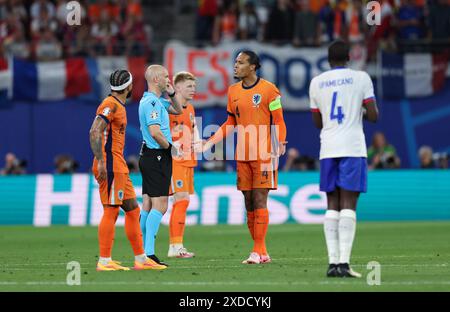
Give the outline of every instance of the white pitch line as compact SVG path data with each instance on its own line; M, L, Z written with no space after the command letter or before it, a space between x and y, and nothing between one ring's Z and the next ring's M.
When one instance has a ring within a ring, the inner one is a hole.
M375 257L371 260L378 261L384 261L390 258L426 258L433 257L436 255L391 255L382 257L385 259L379 259L379 257ZM326 257L294 257L290 258L272 258L272 260L277 261L287 261L291 260L308 261L314 261L323 262ZM241 262L245 256L242 258L237 258L229 259L231 258L209 259L203 259L200 261L217 262ZM67 262L39 263L38 266L54 266L67 265L70 261ZM352 259L355 260L367 260L368 257L353 256ZM17 266L17 264L1 264L0 269L5 268L12 266ZM20 266L37 266L37 264L33 263L21 263ZM92 262L80 262L80 265L91 265L97 263L94 261ZM450 255L444 254L440 254L443 260L446 258L450 259ZM76 261L76 259L72 259L71 261ZM382 263L379 264L383 265Z
M154 285L177 286L242 286L246 285L251 286L312 286L319 285L317 286L328 285L357 285L362 283L356 283L359 281L363 282L365 280L354 280L350 281L336 281L304 282L300 281L294 282L272 282L268 281L250 282L205 282L201 281L195 282L155 282L143 281L129 282L121 281L99 282L82 282L80 286L87 285ZM429 285L435 286L446 285L450 285L450 281L404 281L402 282L381 282L381 286L406 286ZM17 282L0 282L0 286L15 286L19 285L34 286L40 286L45 285L49 286L64 285L68 284L65 282L55 282L34 281L30 282L21 283ZM72 288L76 289L76 285Z
M70 261L66 262L52 263L38 263L40 264L32 263L22 263L18 265L20 266L59 266L63 265L66 266L69 262L73 261L72 260ZM17 264L2 264L4 265L0 265L0 269L10 266L17 266ZM94 263L95 266L96 262L91 262L93 263L87 262L79 262L81 266L82 265L91 265ZM74 261L76 261L77 260L73 260Z
M0 286L6 286L13 285L17 285L20 283L14 282L0 282Z
M287 261L291 260L308 261L317 261L321 262L326 261L326 257L287 257L289 258L284 257L282 258L272 258L272 260L277 261ZM375 257L368 261L384 261L389 259L390 258L425 258L434 257L434 255L394 255L392 256L383 256L383 259L378 258L380 257ZM229 258L225 259L221 258L223 259L208 259L205 261L217 262L240 261L240 259L234 258L236 259L231 259ZM369 258L365 256L366 257L353 256L352 259L361 261L362 260L366 260ZM444 258L446 258L450 259L450 255L442 255L441 254L442 260L447 260Z
M214 266L210 265L184 266L171 265L170 268L171 270L176 269L219 269L217 268L225 269L243 268L246 266L242 264L240 265L222 265ZM402 267L406 268L413 267L446 267L450 266L448 263L443 263L441 264L381 264L381 267ZM32 268L8 267L3 270L10 271L29 271L31 270L48 271L48 268L40 268L39 268L38 264L36 268ZM319 264L307 264L302 267L323 267L323 265ZM63 271L67 271L66 267L57 267L52 269L52 271L58 270ZM366 267L366 265L362 264L353 264L352 267ZM268 267L272 265L271 264L266 264L262 266ZM86 269L86 267L81 267L81 269Z
M229 268L242 268L246 265L241 264L239 265L193 265L189 266L185 265L171 265L169 269L206 269ZM428 264L420 263L400 264L402 263L390 263L386 264L379 264L383 267L442 267L446 267L450 266L450 264L448 263ZM46 268L42 268L41 266L45 266L45 264L34 264L35 268L23 268L22 265L5 265L2 267L0 269L14 271L46 270L46 271L50 269ZM58 265L51 264L56 267L51 270L66 270L66 263L62 263ZM311 267L322 267L322 264L313 264L302 264L302 266ZM91 267L95 266L95 263L79 263L82 265ZM366 264L352 264L353 267L366 267ZM274 264L266 264L263 266L270 266ZM81 269L86 269L86 267L81 267ZM240 263L237 259L235 262ZM273 259L276 260L282 260L280 259Z

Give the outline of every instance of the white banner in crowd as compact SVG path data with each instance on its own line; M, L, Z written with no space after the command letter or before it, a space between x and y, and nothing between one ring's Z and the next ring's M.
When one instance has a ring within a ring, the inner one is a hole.
M227 91L229 86L234 83L233 72L234 61L238 53L243 50L253 50L259 55L262 67L260 71L260 76L272 82L280 89L284 108L290 110L309 110L308 98L309 84L312 78L329 68L326 48L295 48L291 46L284 46L280 47L256 42L240 42L226 43L213 47L197 48L188 46L178 41L171 41L165 46L164 57L164 62L171 76L179 71L188 71L192 73L198 78L197 85L197 96L195 100L196 107L221 106L227 106ZM365 51L361 46L354 46L352 50L352 68L359 69L364 68Z

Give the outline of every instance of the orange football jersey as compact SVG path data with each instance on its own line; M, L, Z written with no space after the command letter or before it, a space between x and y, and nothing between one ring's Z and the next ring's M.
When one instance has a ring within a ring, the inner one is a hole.
M108 124L102 136L103 156L105 161L107 172L129 173L129 171L125 160L123 154L125 142L125 134L127 123L126 109L120 102L119 100L112 96L109 96L101 103L96 112L97 116L101 117ZM97 160L94 156L93 171L97 172Z
M271 139L273 131L272 127L273 123L270 105L275 102L279 103L280 93L277 87L270 82L259 77L254 86L248 87L244 87L241 82L233 84L228 91L228 99L227 110L228 114L233 115L236 121L237 135L236 161L266 161L270 160L270 153L277 151L270 146L276 142Z
M170 125L173 143L179 143L181 147L182 155L178 157L174 155L173 160L179 164L188 167L193 167L197 166L196 156L192 148L192 144L195 138L194 134L195 118L195 111L192 105L189 102L183 110L183 114L179 115L169 115L170 121Z

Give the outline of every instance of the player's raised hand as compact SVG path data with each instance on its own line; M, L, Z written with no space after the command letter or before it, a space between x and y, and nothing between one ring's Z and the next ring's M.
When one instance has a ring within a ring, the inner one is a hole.
M169 82L166 86L166 91L169 95L174 93L175 91L175 90L171 83Z
M181 158L183 156L183 152L181 144L177 141L172 144L172 146L171 153L173 158Z
M279 146L278 156L283 156L286 152L286 143L280 143Z
M103 160L100 160L99 159L97 168L98 172L97 179L99 183L105 180L107 176L107 173L105 164Z
M195 153L200 153L202 152L202 148L205 143L206 143L206 140L200 140L196 141L193 141L192 144L191 148L192 148Z
M204 153L212 148L213 144L212 143L205 140L203 140L201 152Z
M285 155L286 151L286 146L287 142L283 142L279 144L278 149L277 151L272 151L271 153L271 157L273 158L277 158L281 156Z

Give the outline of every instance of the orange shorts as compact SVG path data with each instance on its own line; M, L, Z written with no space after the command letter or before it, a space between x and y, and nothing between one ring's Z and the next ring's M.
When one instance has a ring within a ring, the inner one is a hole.
M100 183L99 184L99 189L102 205L122 205L123 201L126 200L136 198L135 191L128 173L107 173L107 178Z
M263 163L259 161L249 161L247 162L237 161L237 186L238 190L245 191L256 189L268 189L273 190L277 189L278 171L272 169L273 167L270 162L268 163Z
M194 194L194 168L185 166L179 165L175 162L173 162L172 173L172 177L170 190L170 194L181 192L187 192L190 194Z

